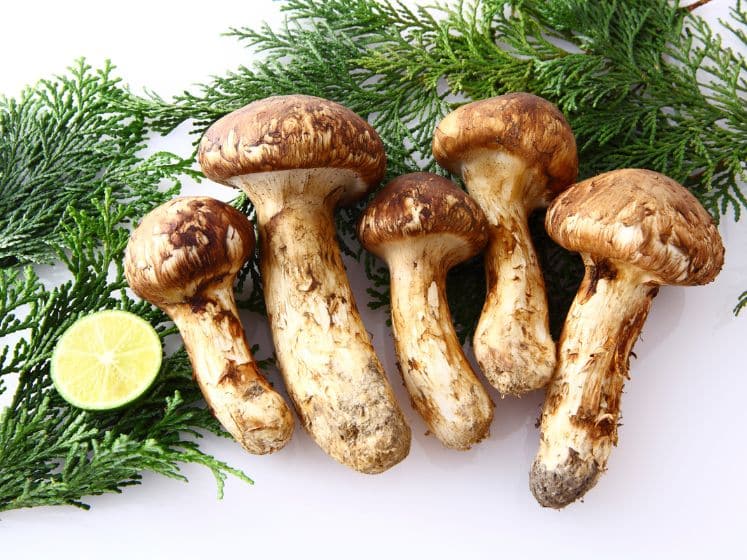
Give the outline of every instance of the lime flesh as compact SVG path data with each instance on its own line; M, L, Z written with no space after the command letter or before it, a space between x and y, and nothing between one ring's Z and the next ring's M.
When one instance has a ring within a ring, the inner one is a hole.
M88 315L78 320L65 331L54 350L51 362L51 378L57 390L66 401L77 407L88 410L107 410L121 407L137 399L151 386L159 371L162 357L161 341L157 333L149 323L133 313L116 310L107 310Z

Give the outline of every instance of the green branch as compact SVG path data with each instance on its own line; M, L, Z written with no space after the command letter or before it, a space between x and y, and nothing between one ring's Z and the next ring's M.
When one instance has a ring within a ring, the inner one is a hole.
M21 263L54 261L60 233L70 219L67 209L92 210L92 200L102 198L105 189L109 189L117 201L132 200L138 215L142 213L153 196L153 187L162 179L170 179L173 188L179 189L178 176L189 173L190 162L171 154L161 153L143 159L137 154L146 147L148 131L141 119L117 107L126 94L115 77L111 64L95 71L81 59L64 75L51 80L42 80L33 88L26 88L18 100L0 97L0 261L5 266Z
M204 465L215 474L220 495L227 474L251 482L244 473L201 451L196 442L203 432L224 433L205 407L183 350L165 359L155 386L134 404L122 410L108 413L91 413L74 408L61 399L51 385L48 361L62 333L80 317L101 309L125 308L149 320L164 338L175 331L160 311L127 295L122 263L131 224L179 190L179 178L189 167L191 162L163 152L145 159L135 154L143 147L148 131L141 120L116 111L110 102L126 95L110 74L111 66L94 73L82 61L67 76L44 82L36 89L26 91L20 101L4 100L1 112L0 180L0 236L3 254L13 259L0 269L0 339L21 334L19 342L0 348L0 394L10 376L19 378L10 406L0 413L0 511L44 505L73 505L86 508L83 497L121 490L140 481L143 470L183 480L179 465L186 462ZM46 288L32 267L17 263L28 260L54 260L68 269L71 279L54 288Z
M747 204L742 188L747 164L747 109L744 102L747 84L747 62L743 54L723 47L720 39L696 13L663 0L596 1L578 0L486 0L412 9L397 2L366 0L289 0L282 5L288 19L282 28L235 28L229 33L263 56L263 63L239 69L167 102L157 97L128 99L126 105L164 134L190 118L197 136L217 118L254 100L271 95L303 93L334 99L369 119L383 138L388 153L389 177L420 169L438 171L429 152L435 124L459 103L520 90L540 94L562 107L578 138L583 177L614 168L641 167L658 170L686 184L716 219L731 211L737 219ZM556 334L580 279L581 269L576 258L558 248L535 226L535 240L546 272L552 319ZM478 262L461 266L450 276L476 289L460 290L451 280L450 300L461 339L469 336L481 308L482 269ZM388 304L388 281L379 262L369 257L366 262L372 307ZM338 222L347 253L359 256L362 250L351 235L361 206L340 212ZM738 1L725 25L747 47L747 12Z
M79 316L104 308L127 308L152 322L163 338L175 331L160 312L127 296L121 261L130 225L178 189L180 176L192 175L191 158L160 153L145 159L139 156L151 129L165 134L189 119L196 137L217 118L254 100L276 94L305 93L337 100L368 119L378 129L388 152L390 177L419 169L438 171L429 152L435 124L459 103L522 89L547 97L563 109L577 134L583 177L616 167L647 167L665 173L686 184L717 219L730 212L738 219L747 202L742 186L747 172L747 63L743 51L727 49L691 6L679 7L665 0L485 0L411 9L401 3L369 0L289 0L282 5L288 19L281 28L233 29L230 34L264 56L262 62L235 71L167 101L154 94L142 99L123 90L109 65L96 72L81 61L67 75L43 82L17 99L0 99L0 337L21 334L20 342L0 349L0 393L11 374L20 380L10 406L0 416L0 510L54 504L84 505L83 496L119 491L139 482L143 470L181 479L180 462L200 463L214 472L220 492L228 474L249 481L247 476L199 450L197 439L204 432L224 433L203 406L183 351L166 358L156 386L133 406L121 411L94 414L73 409L58 397L49 380L49 357L61 333ZM582 272L578 258L555 246L543 231L541 213L535 214L531 226L545 273L554 331L558 330ZM460 337L468 337L481 308L485 277L478 258L451 272L448 291ZM372 306L388 305L388 276L379 260L365 256ZM345 252L360 259L363 253L352 232L362 205L339 212L338 223ZM58 261L69 270L72 279L54 288L45 287L28 263ZM747 46L747 12L738 1L723 24L742 46ZM264 307L255 263L243 270L240 284L251 283L254 290L241 305L261 312ZM252 206L241 196L235 203L252 217ZM745 291L734 312L747 306Z

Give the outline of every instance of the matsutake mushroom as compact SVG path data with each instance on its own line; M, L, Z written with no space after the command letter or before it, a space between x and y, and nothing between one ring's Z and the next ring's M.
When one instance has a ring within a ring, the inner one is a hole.
M489 222L490 237L485 256L487 296L472 342L478 364L489 380L501 393L519 395L544 386L552 375L556 360L555 345L549 331L547 303L542 275L529 233L528 216L533 210L546 206L554 196L576 180L578 167L575 139L567 121L556 107L544 99L525 93L512 93L462 106L445 117L436 128L433 141L433 153L438 163L451 172L462 177L469 193L483 209Z
M258 454L270 453L283 447L292 435L294 423L290 408L260 373L249 348L235 303L233 286L237 273L254 251L255 239L252 224L243 214L225 203L206 197L184 197L171 200L149 213L131 235L126 251L125 272L129 285L137 295L157 306L169 315L179 329L192 364L195 377L212 412L230 434L250 452Z
M711 282L723 266L724 250L720 236L709 215L690 192L673 180L656 172L638 169L626 169L605 173L574 185L558 197L550 207L546 217L546 227L550 236L563 247L581 253L586 267L585 276L569 312L560 341L557 371L548 389L541 420L541 445L530 472L530 488L539 503L546 507L561 508L582 496L593 487L606 467L611 448L616 444L621 394L629 368L629 357L660 285L696 285Z
M207 178L244 190L256 209L260 241L260 264L266 304L279 366L303 424L318 444L333 458L363 473L377 473L392 467L409 453L411 434L357 310L336 239L333 211L338 204L349 204L363 196L381 181L386 166L382 141L368 123L343 106L314 96L292 95L259 100L220 119L209 128L201 140L198 157Z
M446 274L452 266L477 254L487 242L487 221L481 209L467 194L445 178L429 173L413 173L396 178L381 190L363 213L358 225L358 236L364 247L384 260L390 269L390 281L392 325L399 366L414 407L424 419L430 430L445 446L457 449L467 449L487 436L493 415L493 403L465 357L453 326L445 291Z

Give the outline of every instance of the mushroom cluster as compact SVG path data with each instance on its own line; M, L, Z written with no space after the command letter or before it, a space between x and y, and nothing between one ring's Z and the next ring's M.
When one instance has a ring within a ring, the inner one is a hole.
M448 269L484 250L487 295L473 340L476 361L486 378L503 395L519 395L548 385L541 421L539 450L530 471L530 490L541 505L560 509L584 495L598 480L616 443L622 388L628 375L629 357L660 285L701 285L713 281L723 265L724 245L708 213L683 186L659 173L640 169L615 170L577 183L578 163L574 134L560 111L548 101L526 93L514 93L464 105L445 117L434 131L433 153L437 162L464 181L467 193L438 174L414 173L393 179L374 197L359 219L357 233L363 247L383 260L389 268L393 335L398 365L413 406L436 437L448 448L467 449L488 436L494 404L457 340L444 288ZM360 200L381 182L387 165L382 141L367 122L343 106L317 97L290 95L259 100L216 121L203 135L197 155L207 178L245 191L256 211L262 283L278 366L304 428L324 451L339 462L363 473L379 473L401 462L408 454L412 435L356 307L336 238L333 209ZM178 326L207 404L226 429L251 453L269 453L284 446L295 425L289 407L256 368L238 315L232 290L235 277L254 250L254 229L247 217L226 204L205 196L174 199L151 212L133 232L126 251L125 272L132 291L164 310ZM557 349L550 335L544 279L528 233L528 214L549 205L545 224L548 234L562 247L581 254L587 271L566 320Z
M549 384L541 420L541 444L530 473L530 489L542 506L562 508L585 494L604 472L612 446L616 444L622 386L628 375L629 357L659 286L704 284L713 280L723 265L724 246L708 213L690 192L668 177L648 170L628 169L609 172L575 184L578 165L573 133L560 112L549 102L525 93L514 93L464 105L445 117L436 129L432 145L435 158L446 169L463 178L467 189L486 213L491 227L485 262L488 294L473 340L476 358L484 374L501 393L518 394ZM527 214L552 202L546 216L546 231L561 247L580 253L586 266L585 276L565 323L557 352L547 329L547 309L542 275L528 235Z

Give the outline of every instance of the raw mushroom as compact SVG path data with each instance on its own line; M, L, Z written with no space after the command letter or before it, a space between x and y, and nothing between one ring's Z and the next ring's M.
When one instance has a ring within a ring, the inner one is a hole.
M479 206L460 189L446 179L430 173L414 173L397 178L381 190L365 211L358 225L358 236L365 248L387 262L390 272L392 325L399 366L414 406L435 436L449 448L467 449L487 436L493 415L493 403L465 357L453 327L445 291L446 273L452 266L477 254L487 244L487 221Z
M231 435L249 451L258 454L270 453L283 447L292 435L294 423L290 408L260 373L250 351L235 305L233 286L237 273L253 252L255 239L252 225L243 214L226 204L208 197L185 197L171 200L149 213L131 235L126 251L125 270L128 283L137 295L159 307L171 317L180 331L194 370L194 375L212 412Z
M245 190L256 210L260 237L260 264L266 304L280 369L304 425L315 440L331 457L363 473L377 473L392 467L408 454L411 434L358 313L337 244L332 210L339 204L353 203L381 181L385 168L385 154L379 136L362 118L338 104L314 97L295 95L262 99L222 118L210 127L201 141L198 159L207 178Z
M561 508L582 496L595 484L606 466L611 447L616 444L621 392L628 373L630 352L639 335L659 285L692 285L710 283L722 268L724 251L720 236L710 217L693 195L672 179L648 170L626 169L606 173L579 183L560 195L551 206L546 217L546 227L552 238L565 248L582 253L586 268L585 277L569 312L561 339L557 371L549 386L541 420L541 444L530 474L530 488L542 506Z
M489 380L501 393L519 395L545 385L551 378L555 363L555 345L549 332L547 303L542 275L530 237L527 219L531 212L546 205L559 192L575 181L578 167L575 139L564 117L556 107L544 99L525 93L514 93L464 105L445 117L436 128L433 141L433 154L440 165L463 178L468 192L484 210L490 224L490 237L485 256L487 296L474 336L473 345L478 364Z

